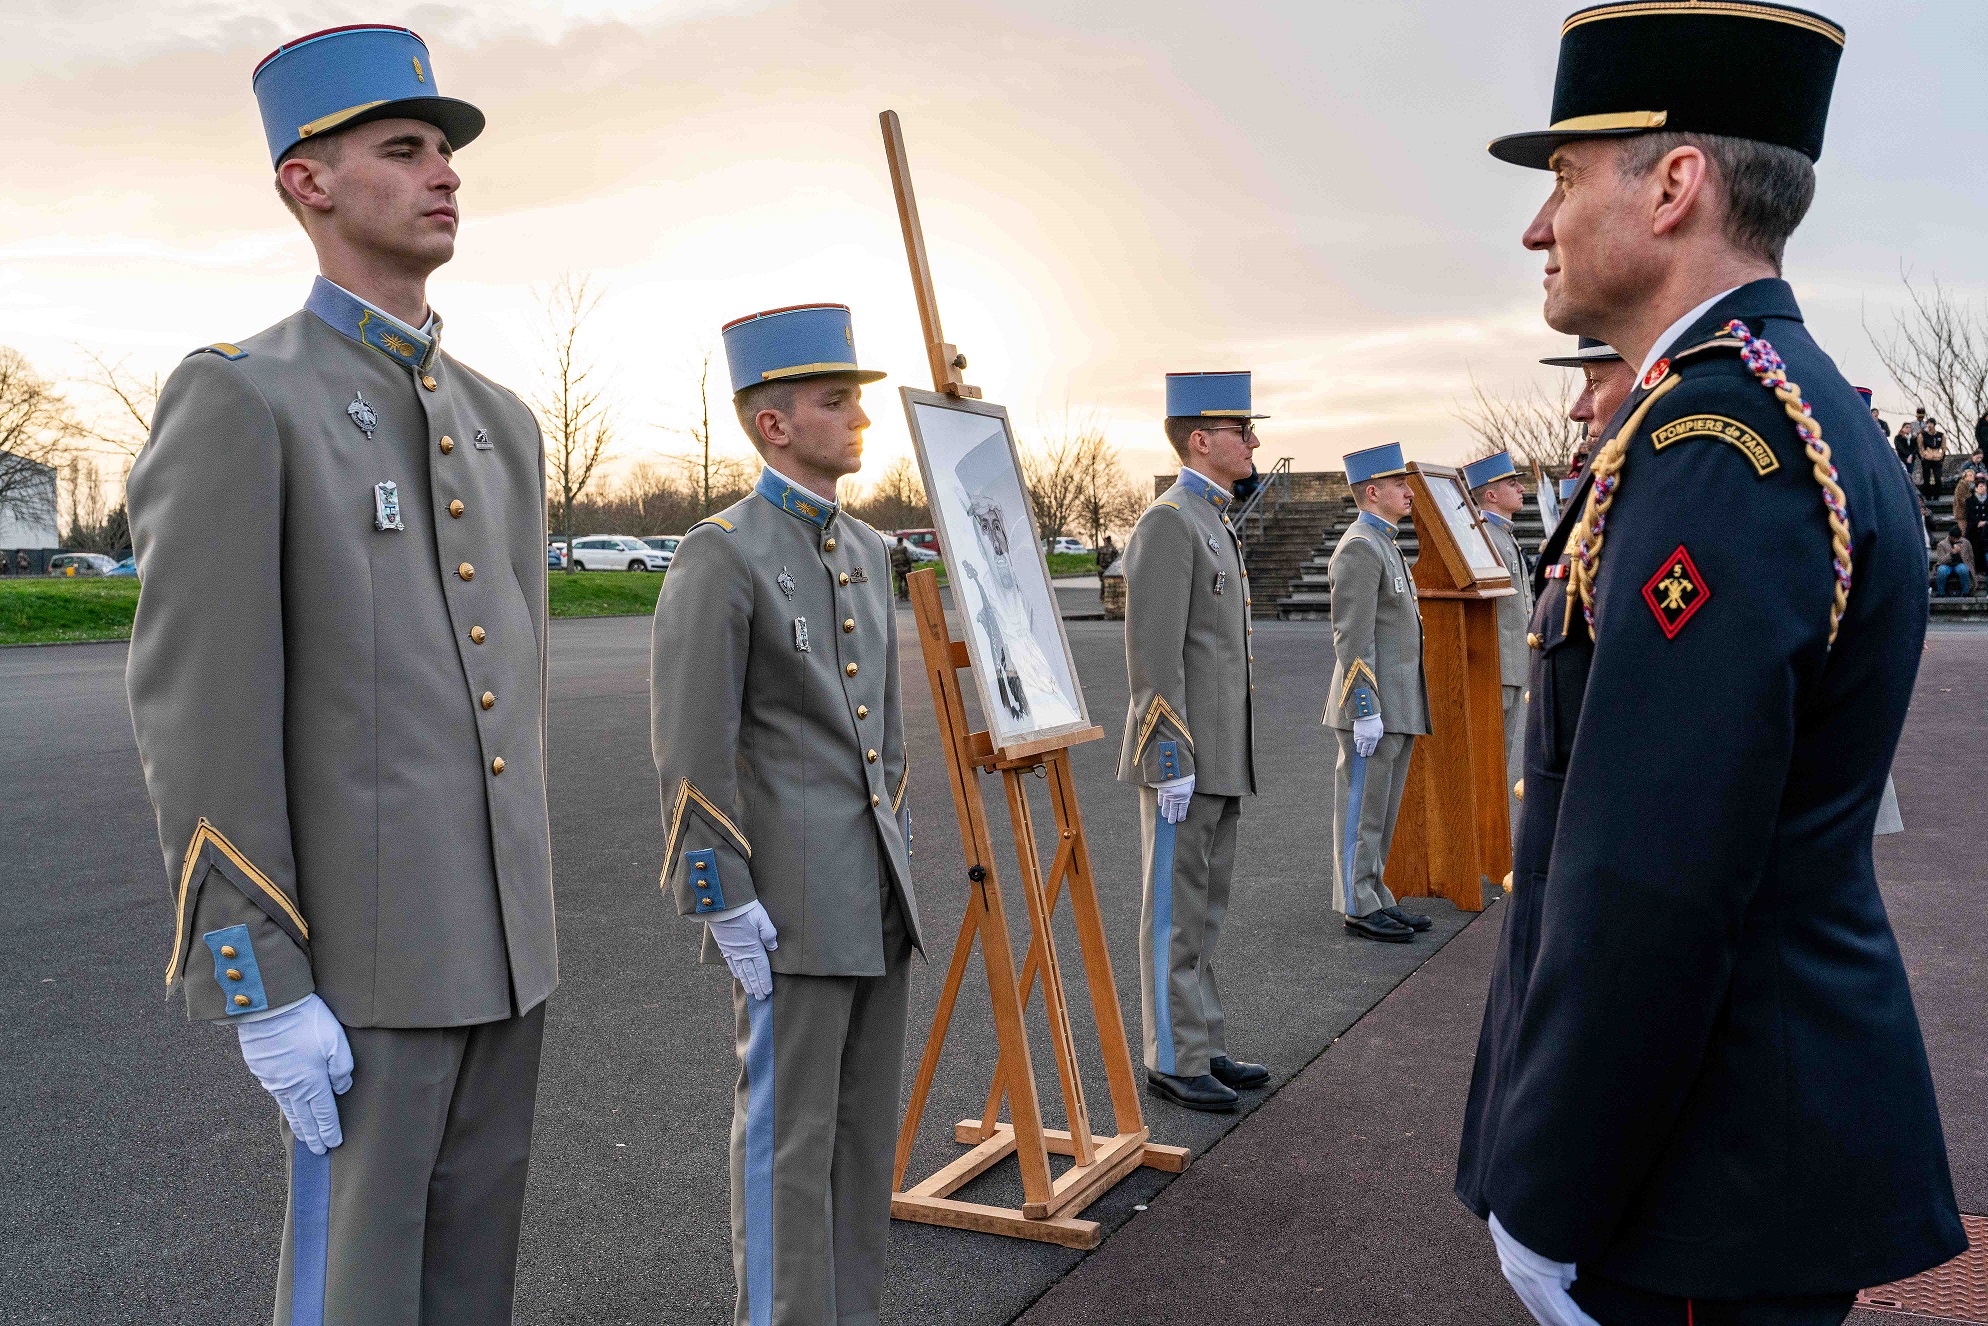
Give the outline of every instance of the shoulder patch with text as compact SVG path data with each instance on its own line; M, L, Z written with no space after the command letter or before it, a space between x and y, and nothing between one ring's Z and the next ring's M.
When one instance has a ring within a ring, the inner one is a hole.
M1673 639L1711 596L1711 590L1681 543L1643 587L1642 594L1667 639Z
M1726 442L1741 452L1756 471L1757 477L1765 477L1779 469L1779 462L1772 449L1757 432L1740 422L1724 416L1700 414L1685 417L1659 427L1652 433L1652 446L1659 451L1674 443L1694 437L1708 437Z

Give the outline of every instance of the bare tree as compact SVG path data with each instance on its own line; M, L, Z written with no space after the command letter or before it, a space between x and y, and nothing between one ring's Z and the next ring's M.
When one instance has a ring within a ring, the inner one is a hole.
M1089 545L1096 548L1107 531L1123 528L1136 521L1147 503L1142 492L1127 476L1117 454L1094 418L1086 418L1077 430L1069 465L1077 491L1072 525L1088 536Z
M1558 378L1556 393L1531 380L1503 395L1493 395L1471 377L1472 401L1455 405L1452 412L1476 440L1470 460L1507 450L1520 468L1535 465L1556 469L1565 465L1577 445L1586 438L1586 426L1566 418L1576 395L1576 376L1564 374Z
M1020 445L1022 477L1034 510L1041 537L1048 543L1065 534L1076 524L1082 505L1083 482L1078 463L1087 424L1066 414L1059 424L1042 426L1037 437Z
M699 517L708 516L713 509L713 478L712 431L709 395L709 382L714 351L708 343L699 347L696 371L698 394L698 415L695 423L687 426L663 426L665 430L689 438L695 449L691 456L674 458L692 473L700 498ZM727 460L721 455L718 461L721 481Z
M1925 405L1930 414L1964 430L1988 408L1988 303L1964 300L1946 290L1935 277L1922 289L1901 269L1910 306L1894 314L1890 333L1880 336L1865 322L1866 335L1885 370L1913 399L1914 406Z
M603 297L586 276L575 279L569 272L539 298L544 318L544 340L551 360L533 402L544 432L550 496L558 512L558 523L570 550L574 536L574 503L587 491L616 437L615 414L599 375L599 367L582 343L586 325ZM569 556L565 570L573 573L574 563Z
M92 369L82 380L104 398L107 409L87 430L89 438L134 458L148 440L163 381L157 372L141 377L127 369L123 360L111 362L95 351L80 347L91 362Z
M0 510L11 510L24 519L54 521L58 515L56 474L60 466L69 458L82 432L63 396L18 351L0 345Z
M932 521L931 511L916 462L909 456L898 456L883 468L872 482L858 489L842 504L845 510L872 525L885 530L928 527Z

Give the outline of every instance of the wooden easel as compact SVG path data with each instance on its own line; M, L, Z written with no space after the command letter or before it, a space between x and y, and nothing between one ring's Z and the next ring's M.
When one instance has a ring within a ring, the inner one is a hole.
M1481 911L1484 881L1500 881L1512 868L1496 601L1517 592L1506 572L1473 567L1439 508L1430 483L1460 483L1454 468L1411 463L1409 477L1420 552L1412 570L1423 620L1423 653L1431 734L1417 738L1384 879L1396 897L1433 896L1446 898L1462 911ZM1485 537L1480 512L1469 506L1480 537Z
M1096 1246L1101 1228L1078 1213L1141 1165L1178 1173L1187 1166L1189 1151L1148 1142L1067 750L1104 735L1098 726L996 749L987 733L969 729L959 672L972 666L967 646L952 639L934 572L924 569L907 578L962 839L968 886L966 910L898 1137L893 1178L893 1217L1084 1248ZM957 999L977 939L994 1012L998 1054L983 1115L956 1123L954 1139L972 1149L908 1189L905 1173ZM967 361L942 335L898 118L888 110L880 118L936 390L960 397L981 396L959 377ZM1107 1075L1113 1131L1101 1136L1092 1130L1052 927L1055 906L1066 884ZM1004 781L1032 938L1017 975L978 774L999 771ZM1025 1024L1026 1009L1039 976L1069 1128L1044 1128ZM957 1200L953 1193L1012 1154L1018 1161L1025 1201L1018 1209ZM1024 778L1040 768L1049 784L1058 842L1046 877L1042 867ZM1070 1156L1075 1164L1058 1178L1051 1175L1049 1156ZM1011 1122L997 1119L1005 1095Z

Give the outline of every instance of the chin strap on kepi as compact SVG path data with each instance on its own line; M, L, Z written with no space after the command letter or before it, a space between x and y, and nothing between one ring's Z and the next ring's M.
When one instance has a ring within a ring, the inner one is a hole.
M1852 584L1851 529L1846 500L1827 444L1798 385L1787 378L1785 366L1769 342L1753 334L1740 319L1730 321L1723 330L1741 342L1741 359L1761 383L1775 394L1802 440L1812 463L1812 473L1821 487L1830 529L1835 582L1828 641L1833 647Z

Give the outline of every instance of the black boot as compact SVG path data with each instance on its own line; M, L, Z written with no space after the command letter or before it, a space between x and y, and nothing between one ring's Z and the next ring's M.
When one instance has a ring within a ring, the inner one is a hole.
M1226 1056L1211 1058L1210 1073L1226 1087L1238 1090L1259 1088L1268 1084L1270 1077L1268 1068L1261 1064L1237 1061Z
M1414 930L1396 920L1384 910L1377 910L1364 916L1347 916L1344 921L1346 929L1363 937L1384 942L1405 943L1410 942L1415 934Z
M1417 932L1429 931L1433 924L1432 919L1425 915L1407 912L1398 905L1381 908L1381 913Z
M1235 1110L1240 1099L1236 1093L1211 1075L1205 1074L1189 1078L1172 1075L1149 1069L1147 1076L1148 1090L1154 1095L1191 1109L1212 1112L1227 1112Z

